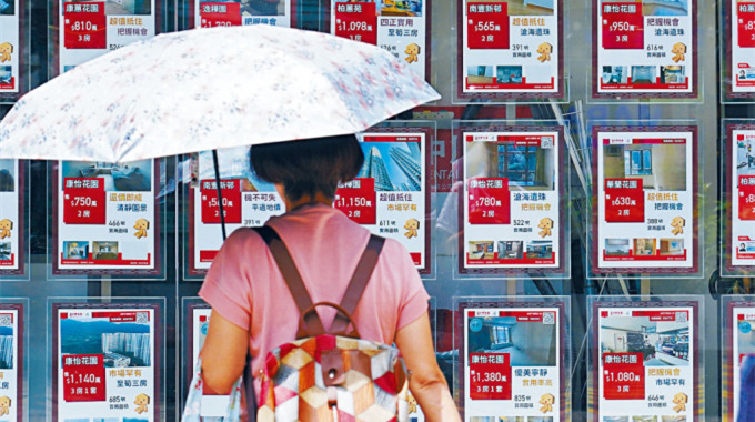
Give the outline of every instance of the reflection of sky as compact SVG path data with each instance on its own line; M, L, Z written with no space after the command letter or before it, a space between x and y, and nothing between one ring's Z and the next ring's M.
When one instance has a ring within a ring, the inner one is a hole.
M222 179L230 179L234 178L247 179L252 182L259 192L275 192L274 184L262 181L253 175L249 159L249 147L241 147L219 150L218 153L218 160L220 171L220 175ZM199 170L200 180L214 180L215 176L215 171L211 151L205 151L200 153L200 161Z
M401 169L396 165L390 155L390 150L393 148L398 148L410 153L411 153L405 142L362 142L362 148L366 160L369 153L373 147L377 148L381 155L383 161L388 172L392 182L397 189L400 189L402 183L410 184L408 180Z

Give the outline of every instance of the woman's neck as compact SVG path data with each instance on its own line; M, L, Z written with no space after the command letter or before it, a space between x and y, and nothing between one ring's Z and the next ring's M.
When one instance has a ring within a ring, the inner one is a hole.
M295 201L291 201L287 198L284 199L285 205L287 211L291 211L302 207L306 205L325 204L323 205L332 206L332 200L328 199L322 193L318 192L313 196L309 195L305 195Z

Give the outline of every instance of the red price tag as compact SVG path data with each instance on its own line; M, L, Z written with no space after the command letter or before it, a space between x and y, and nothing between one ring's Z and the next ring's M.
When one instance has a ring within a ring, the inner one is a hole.
M200 8L201 24L201 28L224 27L241 26L242 20L240 8L241 4L232 2L206 2L201 4Z
M737 8L737 15L738 43L738 47L743 48L755 48L755 2L750 2L746 3L735 3L735 7Z
M67 224L106 224L106 194L102 180L95 178L64 178L63 183L63 222Z
M477 178L468 180L469 220L470 224L510 224L511 220L510 205L510 195L508 179L494 178Z
M512 400L511 371L510 355L506 353L471 353L470 358L470 396L472 400Z
M61 357L62 361L63 384L63 397L65 402L101 402L106 400L104 358L103 354L66 354Z
M374 179L370 178L363 178L352 181L349 186L338 189L336 193L336 199L333 206L344 213L353 221L360 224L376 224L376 213L375 206L376 196Z
M377 20L375 4L370 2L336 2L335 7L336 7L335 16L336 21L335 26L335 35L338 37L346 38L371 44L377 46Z
M64 40L64 47L68 49L103 49L107 48L107 26L104 2L64 2L63 20L64 32L63 36Z
M644 49L644 19L642 11L642 3L628 2L618 2L614 3L601 3L603 24L602 29L602 43L604 49Z
M242 214L241 210L242 206L241 195L241 179L229 179L225 180L221 180L221 186L224 216L226 223L235 224L241 224ZM220 211L217 186L215 180L203 180L201 183L201 219L203 224L221 224Z
M604 384L603 392L605 400L644 400L645 396L645 371L644 366L643 353L603 353L603 375Z
M605 181L605 221L609 223L633 223L637 222L641 223L645 221L644 212L644 192L642 179L609 179Z
M755 220L755 176L740 175L738 182L738 218L741 220Z
M467 48L472 49L510 49L510 33L509 18L507 12L507 3L503 2L493 2L477 3L467 2Z

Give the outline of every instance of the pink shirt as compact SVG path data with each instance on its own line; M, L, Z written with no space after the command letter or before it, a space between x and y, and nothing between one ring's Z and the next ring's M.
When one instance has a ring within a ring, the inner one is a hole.
M300 314L275 262L263 241L253 229L236 230L226 241L217 255L201 288L200 295L212 308L226 319L251 333L250 343L253 359L253 371L259 371L267 354L281 345L295 339ZM341 211L323 205L305 207L272 219L268 222L278 233L288 248L301 274L305 285L315 303L325 301L339 303L369 238L369 231L348 219ZM389 344L393 342L396 331L427 313L428 296L408 252L398 241L387 239L371 279L353 316L363 339ZM332 323L334 312L326 307L318 307L326 332Z

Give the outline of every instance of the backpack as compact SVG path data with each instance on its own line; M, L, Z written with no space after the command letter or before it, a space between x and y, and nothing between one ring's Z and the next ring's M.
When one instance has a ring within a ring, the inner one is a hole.
M385 239L372 234L339 305L329 302L313 303L287 248L277 233L268 225L256 230L267 245L278 266L300 312L300 322L296 341L284 344L267 355L263 370L255 384L255 394L260 406L256 414L258 422L313 422L318 421L339 422L382 422L407 420L407 371L396 347L360 339L360 335L351 317L372 275ZM316 310L317 306L329 306L337 310L330 333L326 333Z

